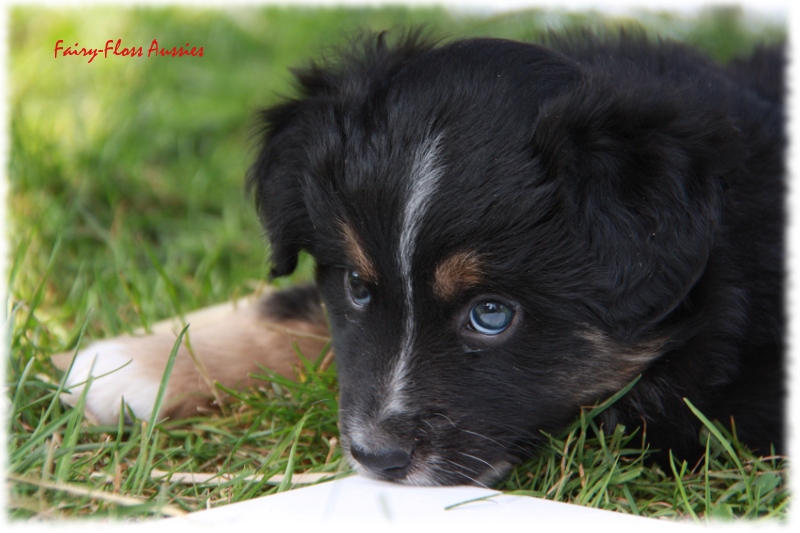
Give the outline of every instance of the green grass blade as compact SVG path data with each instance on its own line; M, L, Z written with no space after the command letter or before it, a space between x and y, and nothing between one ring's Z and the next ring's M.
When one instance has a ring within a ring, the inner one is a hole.
M724 436L720 432L716 426L698 409L694 406L688 398L684 398L684 401L697 418L701 421L708 431L715 437L725 450L735 464L741 474L742 478L747 478L747 475L738 455ZM745 484L745 488L748 500L752 503L752 494L749 485Z
M677 488L680 493L683 505L686 510L691 516L695 522L700 522L688 498L682 479L685 473L686 463L682 461L682 468L679 474L676 468L674 459L671 449L669 452L669 459L671 468L675 478Z
M300 439L300 435L303 428L311 413L310 411L304 415L300 421L295 427L293 441L289 455L289 459L284 473L284 477L276 492L280 493L288 490L291 486L291 481L296 458L296 452L298 443Z

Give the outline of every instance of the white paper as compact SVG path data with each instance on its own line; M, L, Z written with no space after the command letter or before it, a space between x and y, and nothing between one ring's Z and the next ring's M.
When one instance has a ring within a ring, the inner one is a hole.
M372 530L376 527L399 526L406 530L411 526L440 526L440 533L451 533L447 526L459 527L459 532L474 527L486 528L524 523L525 531L538 530L542 524L558 524L559 528L551 531L569 531L565 526L588 526L587 531L629 529L649 533L650 528L693 529L690 524L646 518L523 496L506 495L497 491L475 487L412 487L354 476L308 487L168 519L176 527L191 527L195 529L247 528L258 527L273 531L278 527L301 531L321 526L331 526L338 531L344 526L349 530ZM486 497L490 498L447 509L459 503ZM317 531L331 531L325 527Z

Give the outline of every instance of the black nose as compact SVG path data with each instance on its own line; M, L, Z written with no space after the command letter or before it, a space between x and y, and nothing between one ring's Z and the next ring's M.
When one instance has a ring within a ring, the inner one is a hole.
M363 449L354 444L352 444L350 450L352 457L371 472L378 475L392 479L400 479L406 476L411 459L412 449L406 450L398 448L386 448L371 452Z

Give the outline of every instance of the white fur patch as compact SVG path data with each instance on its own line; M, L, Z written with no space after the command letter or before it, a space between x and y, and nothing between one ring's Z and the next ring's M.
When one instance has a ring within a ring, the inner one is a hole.
M414 326L412 270L411 265L422 220L429 209L442 172L442 168L437 166L438 152L442 136L441 134L434 138L426 140L417 150L409 178L406 202L403 215L402 228L398 250L399 262L404 286L406 309L402 347L396 364L388 380L386 397L380 412L384 416L405 411L404 395L405 383L409 367L409 360L415 337Z
M70 373L66 380L66 387L70 391L62 394L62 401L73 406L79 401L90 375L94 378L87 393L84 408L88 417L101 424L118 424L122 400L138 418L149 421L155 401L160 383L142 375L122 343L111 341L102 341L93 344L78 353Z

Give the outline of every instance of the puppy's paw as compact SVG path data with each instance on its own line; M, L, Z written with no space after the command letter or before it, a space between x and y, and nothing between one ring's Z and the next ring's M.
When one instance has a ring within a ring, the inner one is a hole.
M123 404L139 419L148 420L151 416L160 384L160 380L151 372L144 372L140 367L142 362L137 362L130 343L122 338L96 342L78 352L69 374L66 378L65 387L67 391L62 394L62 402L74 407L88 385L83 412L91 421L100 424L117 424L121 409L126 409ZM60 360L56 359L56 365L64 368L68 366L67 354L61 354Z
M250 376L266 367L287 378L294 378L297 364L296 348L310 359L321 353L327 342L327 326L315 292L294 290L279 294L275 302L265 296L263 300L251 299L206 308L186 316L186 322L191 324L178 348L158 416L175 419L195 416L223 399L215 383L231 389L242 389L253 385ZM78 352L66 381L67 392L62 401L74 407L88 384L84 409L89 419L104 424L118 423L122 402L140 419L150 420L167 364L182 325L182 321L170 320L153 325L151 334L137 336L127 335L94 343ZM53 356L54 365L65 372L69 367L74 354L66 353Z

